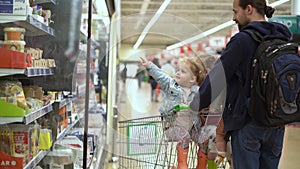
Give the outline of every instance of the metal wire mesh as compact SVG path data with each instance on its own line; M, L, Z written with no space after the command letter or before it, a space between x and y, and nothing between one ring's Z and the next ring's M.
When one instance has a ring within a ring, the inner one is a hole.
M177 157L176 148L177 142L169 139L165 136L164 132L165 126L172 127L167 122L163 120L162 116L149 116L151 117L146 117L121 121L118 122L118 138L117 142L118 146L119 166L120 169L168 169L172 166L177 166ZM198 146L194 142L190 142L189 148L188 161L188 169L195 169L197 165L197 156ZM229 167L226 161L223 161L218 167L218 169L224 169Z

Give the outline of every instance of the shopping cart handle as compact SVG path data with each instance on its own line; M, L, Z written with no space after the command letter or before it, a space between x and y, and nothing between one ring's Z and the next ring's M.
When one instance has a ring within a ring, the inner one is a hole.
M179 112L181 110L185 110L183 109L189 110L190 109L189 105L183 104L177 104L177 105L173 107L173 109L175 112Z
M167 116L173 116L177 114L177 112L178 112L185 109L188 110L190 109L188 105L182 104L178 104L176 105L171 109L170 109L166 115Z

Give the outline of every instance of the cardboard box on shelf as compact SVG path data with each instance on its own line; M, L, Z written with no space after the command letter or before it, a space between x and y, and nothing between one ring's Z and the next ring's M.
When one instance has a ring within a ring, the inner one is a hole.
M60 117L59 126L61 127L57 130L62 131L66 128L68 127L68 113L66 109L66 106L65 106L61 108L60 108L58 113Z
M26 53L15 51L10 50L8 49L0 48L0 54L1 52L0 58L1 62L0 63L0 68L11 68L22 69L28 67L28 64L31 63L31 58L28 57L28 55L26 55Z
M43 92L42 87L34 86L25 86L23 87L24 93L26 98L36 98L40 100L42 100L44 95L44 90Z
M42 58L43 50L42 50L38 48L32 48L28 47L25 49L27 54L31 54L32 55L32 59L36 59L37 60Z

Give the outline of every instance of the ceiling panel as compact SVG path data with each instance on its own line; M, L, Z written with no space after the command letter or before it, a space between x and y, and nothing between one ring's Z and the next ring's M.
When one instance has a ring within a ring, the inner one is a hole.
M164 12L150 30L143 41L141 45L158 45L163 48L191 37L208 30L232 19L232 4L233 0L172 0ZM125 43L134 45L140 34L159 8L163 2L162 0L121 0L121 33L122 43ZM275 15L290 15L291 7L290 0L283 5L276 7ZM212 35L220 35L224 36L229 35L231 27L229 27ZM269 4L278 1L276 0L269 0Z

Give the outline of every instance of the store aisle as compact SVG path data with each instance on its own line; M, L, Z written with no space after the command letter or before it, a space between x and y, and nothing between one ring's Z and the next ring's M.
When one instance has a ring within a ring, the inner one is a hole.
M119 98L120 102L118 106L119 116L119 120L125 120L137 118L150 116L159 115L158 111L159 105L160 107L160 102L151 102L151 91L149 83L143 82L141 88L138 88L137 81L136 79L127 79L125 85L120 81ZM279 169L298 169L300 162L298 158L298 154L300 151L299 140L300 142L300 127L287 127L286 132L284 146L284 151L281 160L280 164ZM106 169L117 169L119 164L115 163L109 163L106 165ZM163 100L160 96L158 100Z
M159 110L160 102L152 102L151 99L151 89L150 84L146 82L142 82L141 88L138 87L138 84L137 79L131 78L127 78L125 86L124 83L120 81L119 83L119 87L118 100L119 100L118 107L118 115L119 113L118 120L120 121L127 120L144 117L153 116L159 115L158 108ZM116 169L118 168L118 164L116 163L109 163L106 165L106 169ZM163 98L159 97L159 101Z
M284 144L283 152L279 167L279 169L299 169L300 161L299 162L300 143L300 126L296 127L292 126L287 126L289 127L286 127L285 137Z
M149 83L143 82L140 89L138 86L137 79L127 79L126 81L126 85L120 82L119 97L120 102L118 106L119 116L119 120L123 120L137 118L151 116L159 115L158 109L160 104L159 102L151 102L151 88Z

